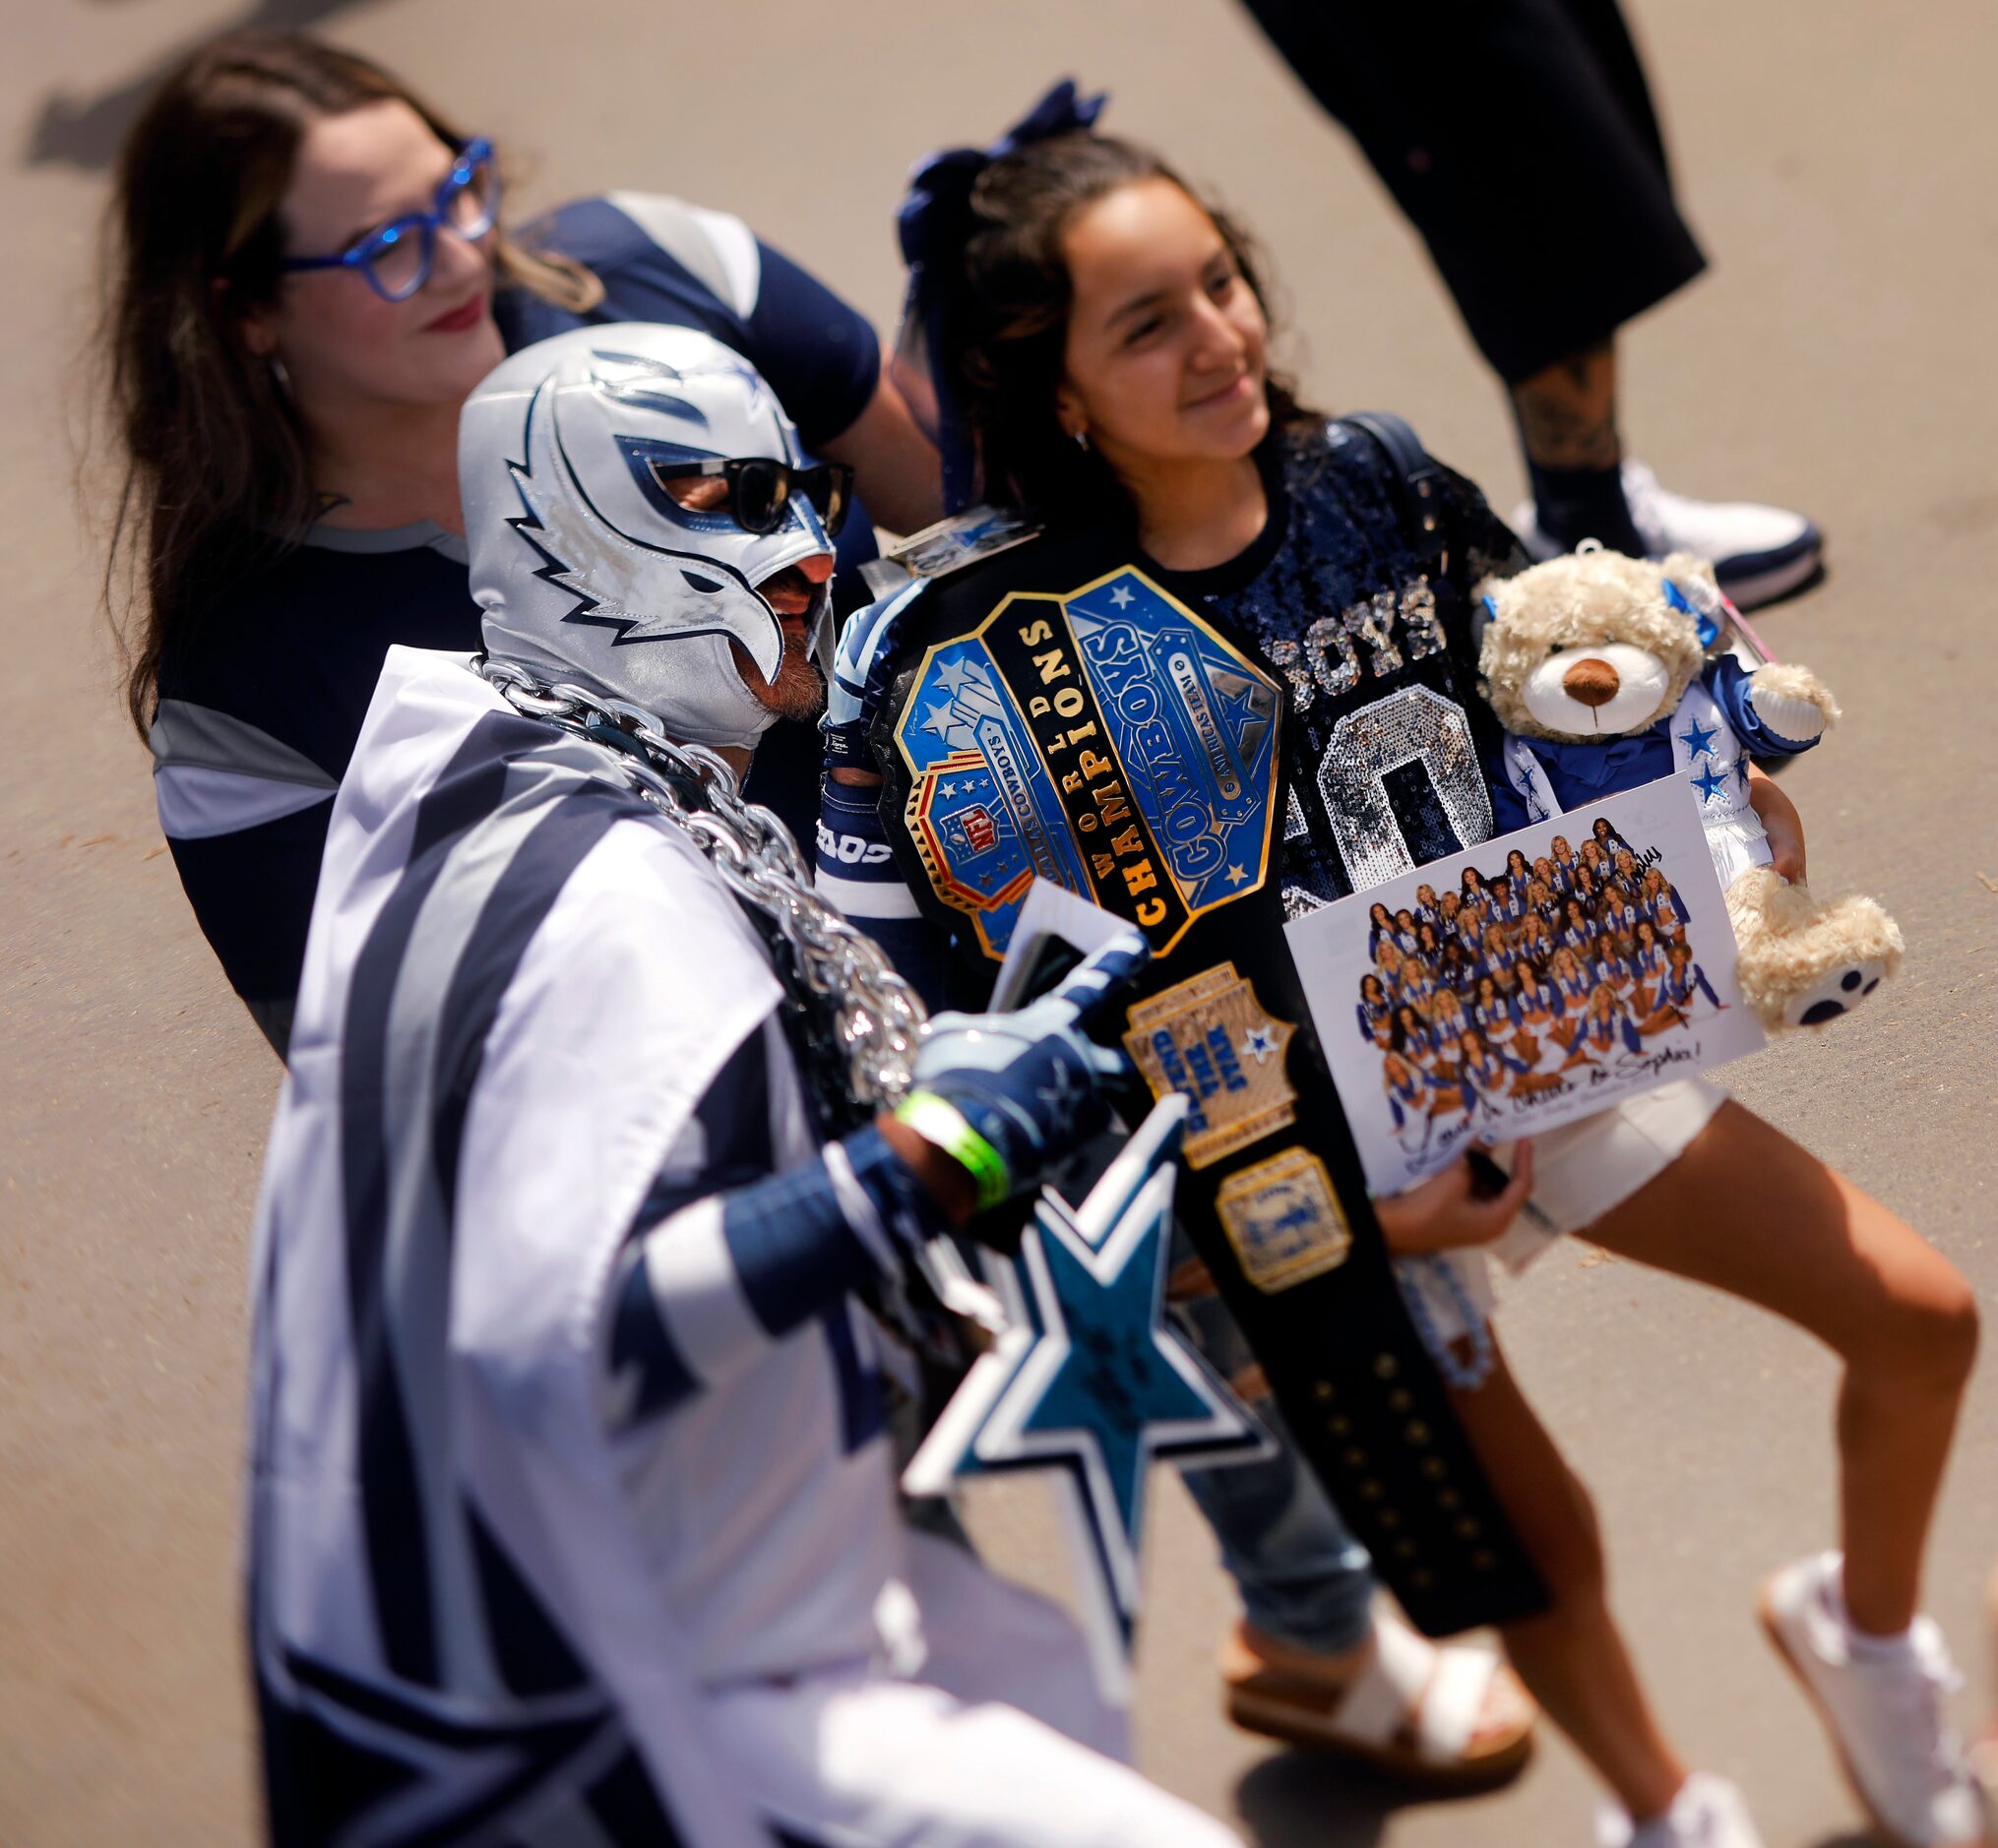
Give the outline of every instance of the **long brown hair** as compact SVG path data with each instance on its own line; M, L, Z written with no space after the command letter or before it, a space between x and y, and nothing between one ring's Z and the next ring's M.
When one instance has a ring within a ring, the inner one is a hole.
M1061 239L1079 211L1126 185L1161 178L1194 198L1211 216L1240 274L1270 319L1261 259L1249 235L1227 213L1196 192L1155 153L1126 141L1078 131L1035 142L993 162L979 174L970 195L972 229L963 252L963 287L954 290L939 362L950 367L967 425L974 438L986 494L1062 517L1092 517L1123 495L1102 459L1071 441L1060 428L1054 404L1065 367L1064 349L1072 288ZM1301 407L1289 379L1271 372L1266 387L1274 428L1286 428L1317 416Z
M111 511L103 594L123 655L125 704L137 729L148 730L163 650L193 634L212 599L297 544L316 509L302 435L277 375L244 347L239 332L244 313L276 298L284 244L279 210L310 122L389 99L408 104L443 143L459 148L467 138L399 81L370 61L301 33L243 31L220 35L190 54L159 86L123 145L104 229L103 308L98 331L109 428L123 459ZM494 228L495 277L580 312L601 300L602 284L583 265L524 250Z

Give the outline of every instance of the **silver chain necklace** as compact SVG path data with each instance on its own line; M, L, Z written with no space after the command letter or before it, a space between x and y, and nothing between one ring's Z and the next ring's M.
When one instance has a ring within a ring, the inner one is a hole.
M597 744L637 793L690 835L735 898L766 925L785 985L806 1009L812 1061L837 1068L821 1076L867 1115L898 1100L908 1090L912 1059L927 1016L922 1002L878 947L816 894L803 854L783 823L769 809L743 801L734 771L714 750L669 740L654 713L573 683L545 683L516 662L478 656L473 665L513 709Z

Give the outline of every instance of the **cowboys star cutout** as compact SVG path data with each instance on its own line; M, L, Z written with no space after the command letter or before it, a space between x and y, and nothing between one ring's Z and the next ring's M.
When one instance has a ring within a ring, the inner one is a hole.
M1128 1652L1137 1613L1146 1482L1152 1462L1164 1457L1184 1466L1253 1458L1268 1452L1260 1428L1224 1384L1164 1321L1164 1291L1175 1174L1170 1158L1179 1141L1186 1101L1175 1094L1157 1107L1078 1210L1045 1188L1014 1265L1024 1320L1008 1329L973 1368L905 1474L905 1487L912 1494L936 1493L953 1479L1029 1469L1056 1470L1068 1476L1089 1541L1094 1586Z

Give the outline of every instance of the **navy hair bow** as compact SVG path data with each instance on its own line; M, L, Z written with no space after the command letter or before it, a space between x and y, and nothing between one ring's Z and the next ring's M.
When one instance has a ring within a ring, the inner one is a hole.
M916 163L898 213L899 239L909 272L898 359L915 368L920 376L904 387L942 454L944 504L952 514L967 506L976 491L974 451L963 421L954 386L940 365L949 307L962 281L962 256L971 230L970 199L977 177L991 162L1050 137L1092 129L1107 99L1104 93L1080 98L1074 81L1066 78L1041 96L1030 112L986 149L959 148L936 152Z

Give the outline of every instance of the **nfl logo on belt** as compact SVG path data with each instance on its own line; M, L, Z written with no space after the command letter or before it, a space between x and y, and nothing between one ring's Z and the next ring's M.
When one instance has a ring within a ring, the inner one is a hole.
M966 809L953 818L951 834L954 844L958 844L969 855L988 853L997 843L1000 832L989 809L980 804Z

